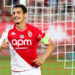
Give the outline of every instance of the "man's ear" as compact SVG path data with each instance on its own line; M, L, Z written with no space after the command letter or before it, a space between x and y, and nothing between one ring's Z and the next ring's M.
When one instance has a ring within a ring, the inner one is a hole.
M26 14L25 12L25 18L28 16L27 12Z

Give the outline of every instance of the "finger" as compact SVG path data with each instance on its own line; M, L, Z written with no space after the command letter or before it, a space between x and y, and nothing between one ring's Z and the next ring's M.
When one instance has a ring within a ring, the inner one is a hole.
M7 48L9 45L6 45Z
M7 46L9 46L9 43L7 43Z
M8 45L9 45L9 42L6 42L3 44Z
M8 48L8 46L4 46L3 48Z
M10 44L4 43L3 46L5 46L5 47L9 45Z
M36 59L34 60L32 61L35 62L38 60Z
M3 41L4 42L6 42L5 38Z
M9 42L6 43L9 44Z
M4 40L5 42L5 39Z
M3 46L3 48L7 48L7 46Z
M36 65L41 65L41 63L39 62L35 62Z
M2 46L5 48L7 48L9 45L10 44L4 43Z
M8 42L6 45L7 46L9 46Z

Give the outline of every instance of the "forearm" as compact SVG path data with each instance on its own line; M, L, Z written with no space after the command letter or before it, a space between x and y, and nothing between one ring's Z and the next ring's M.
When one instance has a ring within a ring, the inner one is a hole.
M45 61L52 53L55 49L56 47L56 45L52 42L54 41L50 41L48 45L48 47L45 53L42 57L36 59L32 62L35 62L35 64L40 65L42 65Z
M55 50L56 46L51 40L50 42L47 49L46 50L45 54L40 58L43 58L45 60L51 55L54 50Z
M2 46L0 46L0 52L2 50Z

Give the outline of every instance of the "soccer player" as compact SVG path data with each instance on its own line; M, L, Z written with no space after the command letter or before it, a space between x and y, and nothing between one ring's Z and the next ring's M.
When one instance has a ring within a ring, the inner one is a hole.
M13 18L15 22L15 25L12 25L7 28L6 27L5 33L4 31L0 40L0 51L1 49L1 48L5 48L9 47L10 48L11 60L11 65L12 75L41 75L40 67L51 54L54 50L56 47L54 43L48 38L50 37L47 37L45 33L43 33L37 28L33 26L26 23L27 12L27 8L23 5L20 4L16 5L13 7ZM37 55L37 46L39 41L43 43L44 45L48 45L48 47L46 51L42 57L41 55L40 59Z

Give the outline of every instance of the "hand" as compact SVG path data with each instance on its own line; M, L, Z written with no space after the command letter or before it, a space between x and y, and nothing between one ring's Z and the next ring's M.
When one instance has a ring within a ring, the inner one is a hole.
M42 58L38 58L33 61L36 65L41 65L46 61Z
M5 40L3 41L1 47L4 48L8 48L9 47L9 43L5 41L7 40L3 39Z

